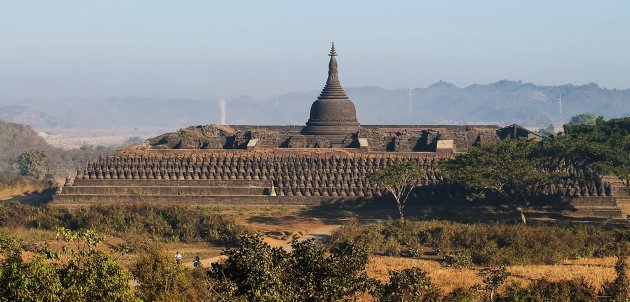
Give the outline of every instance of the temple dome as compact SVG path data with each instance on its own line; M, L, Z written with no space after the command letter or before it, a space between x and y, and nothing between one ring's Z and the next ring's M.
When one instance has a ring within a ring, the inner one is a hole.
M354 104L347 96L339 80L338 73L335 48L333 43L330 54L328 77L326 84L317 100L312 104L310 112L310 117L301 133L308 135L344 135L356 133L359 128L359 123L356 117L356 110Z

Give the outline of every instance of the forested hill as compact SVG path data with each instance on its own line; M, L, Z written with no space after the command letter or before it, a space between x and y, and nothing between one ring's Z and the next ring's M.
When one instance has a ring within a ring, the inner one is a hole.
M79 150L64 150L51 146L33 130L31 126L7 122L0 120L0 176L12 176L18 174L17 159L20 154L28 150L42 150L46 155L46 161L48 168L47 173L57 177L63 177L71 173L75 172L77 168L84 165L89 158L95 158L101 154L105 154L112 150L105 148L100 149L86 148Z
M630 116L630 89L620 90L603 88L594 83L583 85L542 86L518 81L502 81L485 85L473 85L461 88L446 82L440 82L424 88L390 90L376 87L353 87L345 89L356 105L359 121L363 124L444 124L485 123L507 124L516 123L528 126L545 126L551 123L567 122L570 117L585 112L590 112L607 118ZM140 98L123 98L89 99L74 98L49 101L34 99L23 100L16 104L0 103L0 119L29 123L37 128L71 127L94 128L166 127L173 128L202 124L217 123L221 121L221 99L203 100ZM257 99L246 96L225 100L225 121L229 124L304 124L308 118L311 103L318 97L319 89L308 92L296 92L263 99ZM562 95L562 121L558 102Z
M0 120L0 174L11 174L16 171L14 165L19 154L28 149L34 149L47 150L51 148L30 126L5 122Z

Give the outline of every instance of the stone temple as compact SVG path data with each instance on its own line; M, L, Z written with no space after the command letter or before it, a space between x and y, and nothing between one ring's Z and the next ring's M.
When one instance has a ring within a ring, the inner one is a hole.
M405 161L415 161L424 169L426 175L420 187L414 191L414 198L448 207L460 204L466 194L460 186L452 183L441 175L438 168L439 161L453 157L475 145L522 137L538 139L537 135L517 125L513 125L501 128L495 125L360 125L354 104L348 97L341 84L337 62L337 54L333 43L330 53L328 76L322 92L313 103L305 126L212 125L194 126L146 140L143 144L133 146L117 151L115 155L103 157L88 163L54 195L53 204L66 205L107 202L137 202L211 204L270 204L317 205L323 203L367 202L381 198L386 191L370 181L368 176L378 170ZM605 218L622 217L621 205L630 201L627 189L615 179L599 176L567 163L565 171L580 181L568 181L551 186L541 193L542 197L555 196L571 205L564 210L579 214Z

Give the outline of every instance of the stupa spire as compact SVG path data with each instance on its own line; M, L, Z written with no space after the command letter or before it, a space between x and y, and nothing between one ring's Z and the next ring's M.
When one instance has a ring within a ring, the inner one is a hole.
M320 95L320 98L342 99L346 99L348 98L340 83L338 73L338 67L336 57L337 55L334 43L333 41L329 55L330 57L329 65L328 76L325 87L323 89Z

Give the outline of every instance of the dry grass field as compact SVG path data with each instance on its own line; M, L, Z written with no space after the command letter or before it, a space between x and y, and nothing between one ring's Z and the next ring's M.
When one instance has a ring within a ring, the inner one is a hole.
M537 279L545 279L551 281L575 279L583 278L598 289L607 281L612 280L615 276L614 267L616 258L584 258L575 260L569 260L557 265L518 265L506 267L512 276L508 279L508 283L514 281L525 285ZM451 268L443 266L437 261L396 257L372 256L366 270L370 276L387 282L389 270L400 270L413 267L421 268L430 274L433 283L440 287L444 293L459 287L468 287L482 284L482 280L476 273L482 268Z

